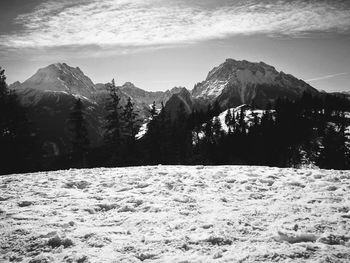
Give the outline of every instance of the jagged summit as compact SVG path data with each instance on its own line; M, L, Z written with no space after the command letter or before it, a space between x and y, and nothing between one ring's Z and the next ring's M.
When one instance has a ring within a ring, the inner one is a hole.
M214 68L209 72L205 81L196 84L192 92L192 96L197 99L207 100L208 101L219 100L223 107L231 106L229 107L237 106L241 104L248 104L257 97L261 104L266 104L280 97L285 97L294 98L300 95L305 91L314 94L318 91L305 82L283 72L278 72L274 67L263 62L254 63L245 60L239 61L232 59L227 59L224 63Z
M31 77L20 85L20 88L24 89L28 88L42 91L46 91L65 92L69 94L78 95L89 97L95 92L95 86L93 82L83 73L79 67L74 68L69 66L65 63L56 63L40 69Z
M185 89L186 90L188 90L184 87L178 86L180 87L173 87L172 89L165 91L171 93L172 94L176 94L180 92Z
M128 88L135 89L140 89L136 87L134 83L133 85L133 83L128 81L129 82L126 82L120 87L124 89Z
M225 62L211 70L208 74L207 79L220 75L222 77L223 77L231 72L239 70L252 70L250 71L255 72L259 71L263 73L267 71L273 71L277 72L275 68L275 67L269 65L263 62L255 63L244 60L240 61L232 59L231 60L230 58L225 60Z
M11 84L9 86L10 89L16 89L21 86L21 82L17 81L16 81Z

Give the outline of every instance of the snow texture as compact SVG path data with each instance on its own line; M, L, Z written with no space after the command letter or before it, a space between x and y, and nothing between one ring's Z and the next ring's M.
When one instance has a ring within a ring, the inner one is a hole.
M103 168L10 175L0 177L0 262L186 262L350 262L350 171L333 171L302 169L286 169L250 166L154 166L107 169Z

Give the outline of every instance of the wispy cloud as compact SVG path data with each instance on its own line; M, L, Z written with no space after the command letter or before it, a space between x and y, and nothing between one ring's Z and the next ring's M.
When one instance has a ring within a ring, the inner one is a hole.
M24 26L24 30L10 34L0 36L0 47L28 48L37 47L54 47L76 45L94 45L106 48L116 46L122 47L178 44L191 43L204 40L224 38L237 35L267 34L272 36L281 35L295 37L301 37L314 32L326 32L349 33L350 29L350 8L346 1L312 0L305 1L299 0L283 0L275 1L269 0L227 1L207 0L203 5L196 4L192 1L168 0L78 0L73 2L66 0L60 1L48 0L30 13L17 17L16 22Z
M350 73L346 72L342 72L344 73L339 73L327 75L319 77L306 80L308 82L314 82L318 81L323 80L334 78L340 76L347 75Z

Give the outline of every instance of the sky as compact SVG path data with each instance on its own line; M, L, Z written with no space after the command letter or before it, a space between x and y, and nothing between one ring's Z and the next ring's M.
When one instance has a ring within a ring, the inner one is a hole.
M210 70L222 63L228 58L258 62L262 61L273 66L278 70L295 76L306 81L315 88L328 91L350 91L350 0L178 0L1 0L0 17L0 66L6 69L7 83L26 80L39 69L55 62L64 62L71 66L78 67L96 83L105 83L115 78L117 85L129 81L146 90L164 90L177 86L184 86L191 90L196 82L203 81Z

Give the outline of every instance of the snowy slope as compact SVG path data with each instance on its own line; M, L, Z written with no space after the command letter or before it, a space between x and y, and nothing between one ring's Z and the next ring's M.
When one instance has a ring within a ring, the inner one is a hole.
M212 118L212 124L214 124L216 118L218 118L220 122L222 131L223 131L227 134L229 131L229 129L225 122L225 118L227 114L228 110L229 111L236 116L241 113L241 109L243 106L244 110L243 112L244 114L244 120L246 124L247 128L252 126L253 125L255 116L260 120L264 114L264 110L255 109L255 110L251 109L249 106L245 105L240 105L240 106L233 108L228 109L219 114L219 115ZM193 142L194 144L198 143L198 142L197 138L201 139L205 138L205 134L204 132L206 124L202 124L202 129L198 134L198 138L197 134L193 133Z
M214 167L192 166L156 166L112 169L103 168L86 170L73 170L14 175L0 177L0 262L7 262L158 262L350 262L350 171L303 170L240 166L220 166Z
M251 109L247 109L243 111L244 113L244 120L248 127L252 125L254 120L254 115L255 115L259 118L257 119L261 119L264 113L264 110L254 109L256 110ZM235 108L231 108L227 110L224 111L217 116L219 118L222 128L223 131L228 132L228 127L225 122L225 118L229 110L231 111L231 115L233 112L235 116L240 113L242 107L247 107L247 105L242 105ZM215 116L212 120L214 124Z

